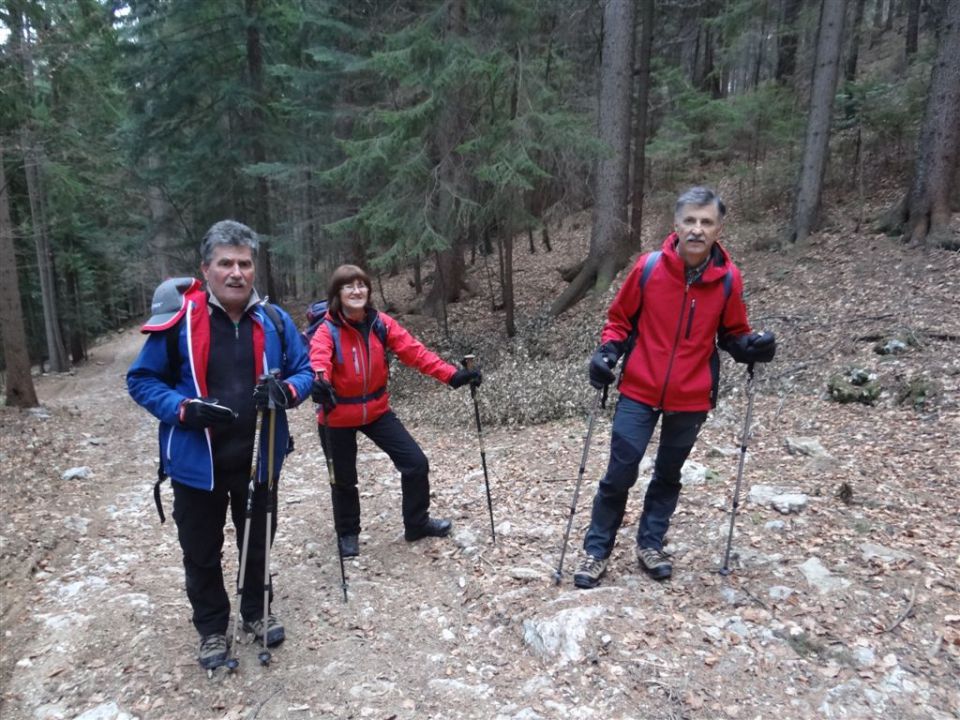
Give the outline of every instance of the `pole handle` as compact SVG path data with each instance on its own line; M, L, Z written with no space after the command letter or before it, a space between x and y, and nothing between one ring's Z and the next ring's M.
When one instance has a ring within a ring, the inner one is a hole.
M470 370L472 369L475 362L476 356L473 354L467 354L462 359L461 363L465 369Z

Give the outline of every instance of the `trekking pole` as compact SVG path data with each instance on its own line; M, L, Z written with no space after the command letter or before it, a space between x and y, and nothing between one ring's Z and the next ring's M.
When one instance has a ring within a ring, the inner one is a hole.
M735 520L739 504L739 496L747 448L747 443L752 414L754 390L754 363L750 362L747 368L748 377L746 390L747 398L747 406L741 438L740 454L735 489L731 510L729 532L723 566L718 572L725 577L730 574L729 564Z
M262 633L263 649L258 655L258 659L263 666L269 665L271 658L271 654L268 648L269 622L269 604L272 587L272 578L270 573L272 515L274 511L273 490L274 482L275 438L276 416L277 403L271 393L268 400L268 411L269 415L266 488L267 494L265 508L265 557L264 564ZM270 375L279 376L279 370L271 369ZM261 376L261 382L270 376Z
M485 483L486 497L490 519L492 542L496 544L496 539L490 487L483 439L481 422L477 397L477 387L471 382L470 387L471 395L473 402L483 471ZM464 356L462 363L465 369L472 370L475 359L475 355L469 354Z
M255 433L255 444L245 507L243 538L241 547L236 599L236 609L233 628L233 639L225 666L231 671L237 668L239 664L236 654L236 647L239 642L241 616L240 611L245 579L246 566L248 555L250 533L252 522L254 492L257 473L261 452L261 444L260 440L263 422L263 412L258 410Z
M605 385L602 389L597 389L592 407L589 415L588 426L574 493L571 502L569 515L558 565L554 574L555 584L559 585L562 578L562 569L574 515L584 473L597 412L598 408L605 408L609 386Z
M325 422L323 425L325 452L325 457L329 482L331 489L336 485L335 472L332 455L332 447L329 426L329 420L327 416L327 411L324 407ZM346 578L344 561L339 540L339 533L335 532L341 577L341 586L345 603L348 602L348 587ZM316 376L320 381L324 381L324 371L321 369L316 372Z

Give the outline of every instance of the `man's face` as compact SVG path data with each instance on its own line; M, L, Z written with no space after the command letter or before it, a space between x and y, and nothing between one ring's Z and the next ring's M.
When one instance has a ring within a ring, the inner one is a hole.
M228 312L242 312L245 308L253 290L255 271L254 261L251 248L246 246L218 245L214 247L210 264L202 264L201 269L209 289Z
M703 206L689 204L683 205L675 217L675 228L679 239L677 247L678 253L688 267L697 267L707 259L714 244L720 236L722 226L722 222L717 205L713 202Z

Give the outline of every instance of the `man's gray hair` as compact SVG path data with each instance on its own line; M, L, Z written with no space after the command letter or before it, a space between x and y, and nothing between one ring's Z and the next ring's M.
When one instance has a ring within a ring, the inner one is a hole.
M724 218L726 211L726 206L715 191L709 188L700 186L696 186L688 189L677 198L675 209L675 216L679 214L684 205L692 205L698 207L702 207L713 203L717 207L720 218Z
M200 249L202 263L206 265L211 262L214 248L221 245L229 245L237 247L249 247L255 257L258 249L259 242L257 233L244 224L231 220L222 220L211 226L204 236Z

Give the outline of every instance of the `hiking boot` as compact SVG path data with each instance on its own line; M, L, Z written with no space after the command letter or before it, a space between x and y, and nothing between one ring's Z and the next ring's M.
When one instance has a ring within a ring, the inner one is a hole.
M228 656L228 649L227 638L225 634L215 633L201 637L198 656L198 660L201 666L205 669L213 669L221 666L225 664Z
M661 550L649 548L642 548L637 546L637 555L639 566L655 580L663 580L669 578L672 573L672 563L668 555Z
M274 614L270 613L267 619L267 647L273 647L279 645L285 640L285 633L284 628L281 622ZM254 621L244 621L243 628L245 632L254 634L257 641L262 641L263 637L263 619L259 618Z
M444 519L439 519L429 518L425 524L419 527L406 529L404 535L406 541L411 542L419 540L426 537L446 537L450 532L452 528L451 521Z
M338 546L341 557L346 558L357 557L359 554L359 538L357 534L345 534L338 537Z
M579 568L574 575L574 585L579 588L584 589L594 588L599 585L600 579L605 572L608 563L608 559L603 559L587 554L582 561Z

